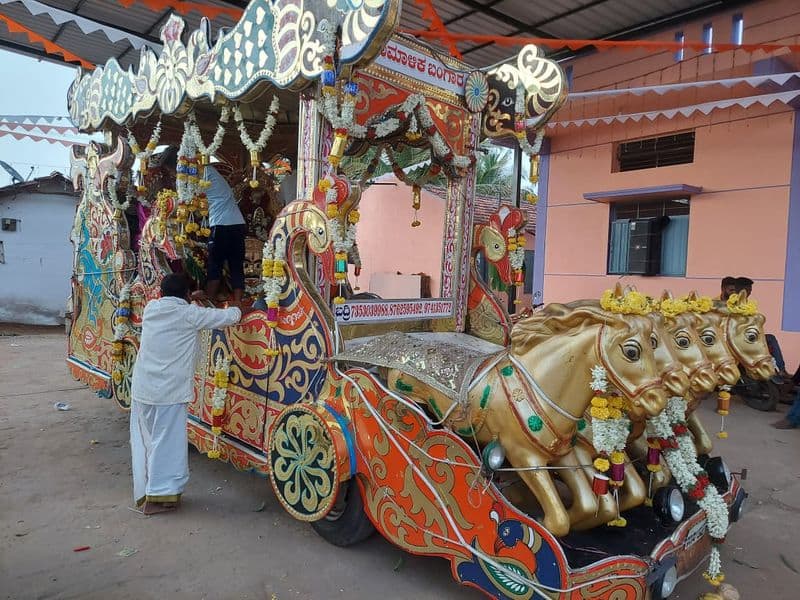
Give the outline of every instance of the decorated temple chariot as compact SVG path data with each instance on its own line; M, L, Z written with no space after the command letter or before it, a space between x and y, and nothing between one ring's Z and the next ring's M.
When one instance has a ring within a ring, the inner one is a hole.
M411 553L447 558L454 579L497 599L667 599L681 580L699 569L718 588L724 579L724 541L729 527L741 516L746 496L739 479L713 451L712 436L725 437L724 422L740 367L761 380L772 375L762 316L745 294L721 303L686 291L654 297L620 286L599 298L533 307L524 286L526 235L546 124L567 97L567 83L561 68L532 45L494 67L478 69L398 32L400 0L310 0L305 3L253 0L235 26L212 39L208 21L192 32L174 15L163 25L161 53L143 47L138 66L124 71L115 60L78 75L68 94L70 116L84 132L103 132L106 140L72 152L72 178L82 194L71 234L75 249L67 362L74 376L127 410L144 309L167 273L180 272L204 287L208 260L210 167L231 185L246 221L244 302L258 308L230 329L203 332L188 420L189 442L208 457L263 474L285 510L337 546L356 544L376 531ZM477 223L476 176L482 156L499 148L520 157L525 182ZM709 434L695 413L702 401L714 404L720 416L720 430ZM174 176L166 164L166 145L179 148ZM222 304L230 293L224 284L213 301Z

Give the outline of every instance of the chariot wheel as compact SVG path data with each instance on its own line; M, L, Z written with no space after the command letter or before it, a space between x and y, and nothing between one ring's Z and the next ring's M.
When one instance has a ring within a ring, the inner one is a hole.
M292 516L299 520L313 522L325 518L335 506L341 487L339 483L349 477L349 456L345 439L337 424L328 420L325 410L314 406L298 404L286 407L278 416L271 427L269 443L270 481L280 503Z
M311 527L324 539L335 546L345 547L359 543L367 539L374 533L375 529L364 510L363 501L359 488L355 479L351 479L347 482L342 484L336 502L327 515L322 519L311 523Z
M111 376L111 385L114 399L122 409L126 410L130 409L131 401L131 393L132 373L138 350L138 348L134 342L129 339L125 339L123 343L123 354L119 361L115 361Z

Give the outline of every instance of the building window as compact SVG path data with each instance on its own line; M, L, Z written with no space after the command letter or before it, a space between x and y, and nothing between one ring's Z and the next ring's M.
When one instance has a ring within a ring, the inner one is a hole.
M0 221L0 230L8 232L13 232L17 231L19 219L3 218Z
M608 261L608 273L622 275L631 274L646 275L685 276L686 268L689 222L689 199L675 199L674 200L616 203L611 207L610 235Z
M685 49L682 47L675 51L674 58L676 62L683 61L685 56ZM685 42L685 36L682 31L678 31L675 35L675 42L682 44Z
M703 52L704 54L708 54L712 53L713 49L713 27L712 23L707 23L703 25L703 41L705 45Z
M621 172L692 163L694 158L695 132L691 131L677 134L618 143L616 154L617 163L616 170Z
M732 22L731 43L738 45L740 45L743 43L744 21L742 14L735 14L732 18Z

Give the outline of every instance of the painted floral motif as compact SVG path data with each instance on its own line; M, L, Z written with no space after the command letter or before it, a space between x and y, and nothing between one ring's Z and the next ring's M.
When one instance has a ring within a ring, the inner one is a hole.
M324 443L324 433L316 418L310 413L292 413L273 432L272 449L273 480L281 490L281 499L296 511L307 514L312 514L318 510L321 504L327 501L334 488L332 477L334 460L334 453L330 444Z
M485 108L488 101L489 91L488 81L486 75L481 71L473 71L468 76L465 83L465 101L468 109L474 113L480 112Z

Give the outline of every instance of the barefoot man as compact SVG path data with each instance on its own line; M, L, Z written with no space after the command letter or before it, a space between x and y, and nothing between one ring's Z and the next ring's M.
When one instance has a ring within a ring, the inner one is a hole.
M188 465L187 406L193 397L193 376L199 343L198 334L201 330L227 327L239 321L243 313L236 307L221 309L199 307L188 302L189 292L187 279L182 274L168 274L161 282L161 297L148 303L143 313L141 343L132 376L132 398L130 418L130 431L134 493L135 502L147 515L176 509L189 476Z

